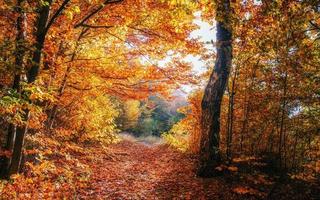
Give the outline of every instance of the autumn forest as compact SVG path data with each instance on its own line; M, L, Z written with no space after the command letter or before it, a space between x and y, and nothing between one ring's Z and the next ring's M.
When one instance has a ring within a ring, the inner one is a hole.
M85 199L138 200L142 199L229 200L313 200L320 199L320 1L315 0L89 0L0 0L0 200Z

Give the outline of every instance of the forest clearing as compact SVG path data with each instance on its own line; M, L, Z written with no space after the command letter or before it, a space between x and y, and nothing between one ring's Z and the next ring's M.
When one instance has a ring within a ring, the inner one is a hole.
M0 200L25 200L128 199L245 200L320 200L320 1L316 0L100 0L0 0Z

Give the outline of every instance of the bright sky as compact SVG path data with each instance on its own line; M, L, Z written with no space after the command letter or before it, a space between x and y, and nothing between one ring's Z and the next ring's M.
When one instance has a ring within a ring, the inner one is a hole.
M194 23L198 25L199 29L192 32L190 36L190 38L194 39L198 38L200 42L209 43L206 46L208 50L214 50L214 48L210 41L216 41L215 26L214 24L213 26L208 23L201 20L201 14L202 13L199 12L195 13L195 18ZM199 73L204 72L207 68L207 67L204 62L200 60L200 54L199 56L187 55L184 60L188 62L191 62L193 66L193 71L194 69L195 73ZM182 89L186 94L187 96L193 89L193 87L189 85L185 85Z
M210 24L201 20L199 15L195 14L196 18L193 22L199 26L199 29L192 32L190 36L190 38L197 39L195 38L199 38L200 41L206 43L210 43L205 46L210 50L213 50L213 45L212 47L211 41L215 41L216 40L215 27L210 25ZM191 55L188 55L185 59L185 61L191 62L193 65L195 71L197 72L201 72L206 69L206 67L202 61L200 60L199 59L200 56L195 57Z
M197 12L194 14L195 18L194 23L201 27L197 30L192 32L191 34L191 38L195 38L199 37L201 38L200 41L207 42L213 40L215 40L215 33L214 26L212 26L208 23L201 20L201 13L199 12Z

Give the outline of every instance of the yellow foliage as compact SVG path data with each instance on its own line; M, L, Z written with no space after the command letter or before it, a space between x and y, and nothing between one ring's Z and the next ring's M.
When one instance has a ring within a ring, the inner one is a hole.
M187 134L181 134L181 132L179 132L179 130L173 130L174 128L179 129L179 128L176 123L169 133L162 134L162 136L168 144L184 152L188 150L189 149L188 136ZM179 133L178 133L174 131L178 131Z
M197 91L189 97L188 102L189 100L189 105L179 110L180 112L186 115L186 117L173 126L171 130L166 134L164 135L164 139L171 145L176 147L179 149L188 150L196 154L199 150L201 131L200 123L201 111L201 100L203 95L201 91Z
M140 101L136 100L127 100L129 101L125 101L123 107L124 105L123 118L125 120L123 123L124 127L122 128L125 130L127 129L136 127L141 113L140 108Z
M85 98L84 102L78 110L78 114L75 121L77 122L77 128L84 131L84 133L81 137L81 141L91 140L95 140L106 143L111 143L117 141L117 138L115 134L117 131L115 120L119 113L115 105L110 99L110 97L106 96L100 96L95 98L91 97Z

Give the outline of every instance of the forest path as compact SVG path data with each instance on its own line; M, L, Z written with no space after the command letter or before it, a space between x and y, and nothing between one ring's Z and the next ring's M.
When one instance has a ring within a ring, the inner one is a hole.
M122 142L109 146L107 152L110 152L100 162L96 163L89 186L85 189L86 194L82 193L79 199L138 199L193 199L217 199L221 200L246 199L274 199L273 196L279 199L300 199L301 195L296 198L288 198L287 194L291 196L287 189L279 190L284 192L283 198L281 198L273 186L275 183L262 174L248 174L244 175L238 172L229 172L223 176L210 179L203 179L195 177L195 157L190 155L179 152L163 144L149 145L136 141L124 139ZM268 198L267 197L270 191L275 194ZM310 199L306 195L306 199Z
M195 177L194 171L193 158L187 155L176 151L161 144L149 145L142 142L129 140L123 140L122 142L110 146L108 151L112 153L106 157L103 162L99 162L93 173L93 179L90 186L87 190L87 194L79 198L88 199L178 199L202 199L211 199L215 197L222 200L223 191L230 190L226 185L221 185L221 180L217 179L211 180L209 184L201 179ZM232 198L224 198L227 199L234 199Z

